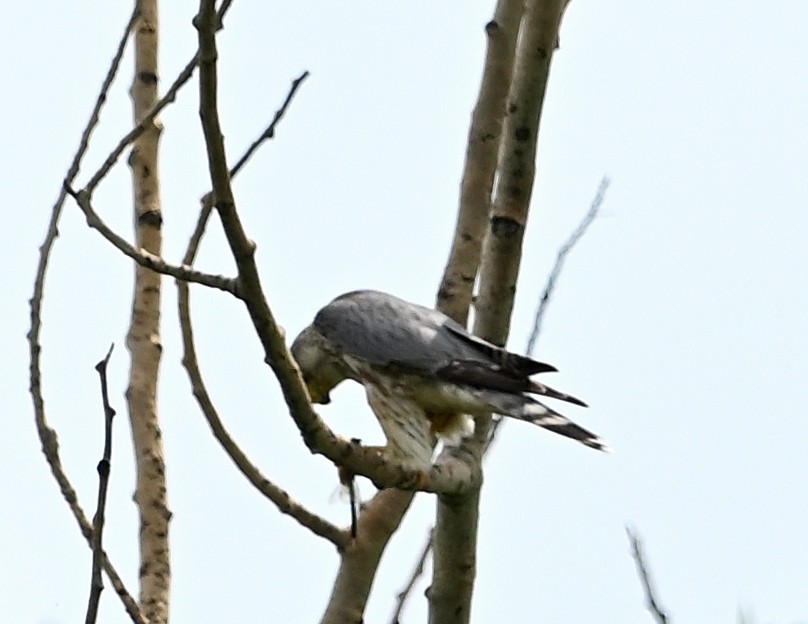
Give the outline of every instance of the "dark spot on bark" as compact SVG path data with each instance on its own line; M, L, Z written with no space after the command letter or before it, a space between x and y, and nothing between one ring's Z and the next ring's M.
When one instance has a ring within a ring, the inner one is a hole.
M461 279L466 283L473 283L475 280L475 276L471 276L461 275Z
M514 185L510 185L505 189L508 196L514 199L519 199L522 195L522 190L520 186Z
M522 179L524 176L524 171L522 168L518 167L512 171L512 177L516 179Z
M508 113L512 114L518 110L518 108L514 103L510 103L508 106Z
M543 47L540 47L536 49L536 53L538 58L543 60L547 58L548 54L547 50Z
M138 78L146 85L153 85L158 82L158 78L156 73L143 71L138 74Z
M486 34L490 36L496 33L499 28L499 24L494 20L492 20L486 24L485 28Z
M139 225L145 225L158 228L162 226L162 216L160 211L156 210L148 210L139 215L137 220Z
M473 238L470 234L463 232L465 233L461 233L460 237L463 242L469 242L473 240Z
M491 228L492 234L498 237L512 237L519 231L521 227L519 223L511 217L501 216L496 216L491 219Z
M516 129L514 133L516 140L521 141L525 141L529 139L530 135L530 131L528 127L523 126Z

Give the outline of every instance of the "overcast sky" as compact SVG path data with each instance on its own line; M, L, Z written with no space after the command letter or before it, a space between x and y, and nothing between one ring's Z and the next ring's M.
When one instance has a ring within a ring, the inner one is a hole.
M592 407L565 412L608 439L614 454L600 454L523 423L507 425L486 465L473 622L649 623L623 526L636 526L644 542L661 601L676 623L735 622L739 609L765 624L808 623L808 472L805 391L808 368L808 105L806 3L603 2L574 0L564 20L543 114L536 181L509 347L524 350L535 304L558 247L586 210L603 174L613 179L600 217L568 261L535 354L559 367L552 384L586 400ZM431 306L443 268L453 227L469 117L477 93L492 2L255 2L236 1L220 36L221 113L229 156L234 160L269 121L297 74L312 71L280 129L234 183L238 208L252 239L272 309L291 337L329 300L348 289L377 288ZM6 414L0 421L1 453L0 610L7 622L52 624L82 621L89 587L90 555L40 453L27 386L28 297L48 214L129 11L129 3L9 3L2 43L4 141L0 161L6 200L2 386ZM172 618L174 622L315 622L324 608L338 560L332 548L280 514L247 484L212 438L192 398L181 365L173 280L165 280L161 408L167 457L173 565ZM128 366L125 344L133 271L130 263L86 226L76 206L67 204L48 277L43 330L43 379L48 418L59 433L64 462L86 510L93 509L103 432L95 363L116 343L110 370L113 404L118 410L105 545L132 592L137 591L137 553L132 461L123 394ZM201 362L214 400L234 437L273 480L334 522L347 523L348 508L332 498L336 483L333 466L305 451L241 306L225 294L193 288L192 301ZM178 261L208 185L194 80L163 116L161 167L167 259ZM433 498L422 495L392 542L380 569L365 621L385 623L433 518ZM194 2L164 2L162 15L161 86L165 88L195 51ZM131 54L127 56L88 158L83 182L130 126ZM382 437L358 387L344 386L320 412L339 433L374 443ZM95 207L121 234L131 237L129 172L122 161L98 191ZM214 217L198 266L231 275L233 265ZM103 593L100 623L128 622L112 590ZM408 603L404 623L426 621L422 581Z

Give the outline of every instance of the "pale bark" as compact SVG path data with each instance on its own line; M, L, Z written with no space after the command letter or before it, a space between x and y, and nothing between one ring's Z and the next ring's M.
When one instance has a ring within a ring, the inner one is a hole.
M524 0L499 0L492 20L486 25L487 47L482 79L476 105L472 114L461 186L456 225L447 263L437 296L437 308L460 323L466 325L479 265L482 243L488 221L506 100L512 77L514 52L519 25L524 9Z
M491 217L483 246L479 280L479 292L475 305L474 333L502 346L507 339L516 286L524 233L535 173L535 160L539 121L552 57L558 38L558 27L565 0L531 0L522 19L500 151ZM476 544L480 494L478 490L459 496L439 496L434 548L433 581L429 591L429 624L464 624L470 621L472 596L476 571ZM490 417L477 418L475 435L467 444L468 451L480 462L491 421Z
M135 453L137 479L135 497L140 519L139 543L140 553L140 608L151 624L164 624L168 620L170 569L168 531L171 514L168 507L163 446L157 407L157 387L162 346L160 340L161 275L138 264L135 269L135 279L131 323L126 343L131 355L130 379L126 395ZM162 244L162 220L158 166L158 146L161 133L161 123L155 118L134 142L129 162L132 173L134 197L134 219L136 246L159 258ZM158 20L156 0L138 0L139 18L135 26L135 77L130 91L136 124L145 118L158 100Z
M321 620L321 624L362 624L366 605L379 563L390 538L397 530L414 497L414 493L390 488L377 493L364 507L358 521L356 538L342 554L340 565L326 610Z
M517 29L523 9L523 0L499 0L492 21L486 26L487 50L483 76L470 128L455 234L446 268L437 295L436 307L465 325L474 283L478 268L481 243L489 210L491 187L496 167L498 141L510 76ZM372 499L360 516L360 536L363 527L363 518L370 512L386 521L371 524L375 541L357 540L343 556L328 605L320 624L340 624L344 622L361 622L380 558L387 544L398 527L413 498L410 492L384 490Z

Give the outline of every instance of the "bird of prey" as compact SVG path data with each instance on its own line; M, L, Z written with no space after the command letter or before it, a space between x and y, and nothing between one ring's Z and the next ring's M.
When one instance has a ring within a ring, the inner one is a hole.
M508 351L471 334L465 328L442 313L378 291L360 290L341 295L319 311L312 324L302 331L291 346L313 403L330 403L330 391L345 379L352 379L365 387L369 403L389 441L384 450L401 461L420 467L430 466L437 440L456 445L474 431L473 416L494 413L532 423L596 449L608 450L602 439L530 396L539 395L585 406L579 399L553 389L531 378L535 374L556 371L555 367Z

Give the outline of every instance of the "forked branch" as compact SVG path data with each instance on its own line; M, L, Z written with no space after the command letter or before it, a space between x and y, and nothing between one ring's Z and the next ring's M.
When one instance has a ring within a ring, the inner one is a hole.
M217 26L212 0L201 0L199 14L193 19L199 35L200 94L200 116L204 133L215 205L238 270L238 294L245 304L265 353L265 360L270 366L279 382L290 412L307 446L314 452L324 455L333 462L370 479L379 486L440 492L455 493L474 487L480 478L480 472L459 458L434 467L427 473L410 468L380 455L376 449L361 446L334 434L314 411L300 373L287 348L282 331L275 320L264 295L254 257L255 245L247 236L236 209L218 113L217 92L217 49L215 37Z
M36 426L46 460L63 496L75 518L84 537L91 544L93 529L78 501L76 493L61 463L57 434L47 421L42 391L41 362L42 347L39 342L46 275L52 249L58 234L58 225L67 194L64 183L52 210L44 242L41 246L34 282L33 294L30 300L31 322L28 338L30 357L29 376ZM126 25L101 87L89 119L82 133L77 150L68 169L65 179L67 187L74 182L89 145L90 139L99 121L101 109L107 100L108 91L117 74L127 41L137 15L136 8ZM131 620L137 624L147 624L136 603L108 558L104 553L102 565L116 593L120 597Z

